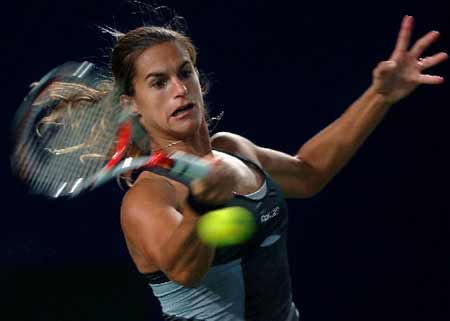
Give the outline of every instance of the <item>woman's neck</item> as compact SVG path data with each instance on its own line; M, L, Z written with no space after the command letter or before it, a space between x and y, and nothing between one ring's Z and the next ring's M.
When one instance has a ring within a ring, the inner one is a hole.
M212 150L208 128L206 122L203 122L201 126L197 132L193 135L189 137L182 139L151 139L152 143L152 151L163 151L169 154L175 151L181 151L201 157L207 157L205 158L213 157Z

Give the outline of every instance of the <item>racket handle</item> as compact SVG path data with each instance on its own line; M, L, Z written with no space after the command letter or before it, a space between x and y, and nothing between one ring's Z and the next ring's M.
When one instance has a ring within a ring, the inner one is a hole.
M170 155L170 159L174 161L173 165L170 169L170 174L181 178L182 179L190 182L196 179L200 179L206 177L210 169L210 165L200 158L196 156L188 154L179 151Z
M210 165L199 157L182 152L178 151L169 156L174 161L172 166L170 170L171 175L174 175L186 181L191 182L196 179L200 179L206 177L209 171L211 165ZM190 191L187 200L190 207L196 212L201 215L220 207L203 203L196 200Z

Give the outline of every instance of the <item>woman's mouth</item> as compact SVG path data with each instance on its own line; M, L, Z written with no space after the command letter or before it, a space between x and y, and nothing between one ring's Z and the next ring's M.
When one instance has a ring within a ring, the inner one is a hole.
M182 116L182 115L186 114L195 107L193 103L189 103L189 104L182 106L178 108L173 112L171 116L174 117Z

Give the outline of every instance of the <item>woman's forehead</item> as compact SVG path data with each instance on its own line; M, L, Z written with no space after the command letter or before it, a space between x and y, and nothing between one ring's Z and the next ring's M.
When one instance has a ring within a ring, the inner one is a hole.
M145 77L150 73L166 73L177 69L187 61L191 61L189 54L185 47L177 41L171 41L155 45L145 50L136 60L135 64L137 77Z

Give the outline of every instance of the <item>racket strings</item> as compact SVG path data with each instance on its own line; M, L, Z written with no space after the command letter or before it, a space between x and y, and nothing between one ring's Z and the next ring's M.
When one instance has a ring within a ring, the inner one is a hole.
M64 182L75 182L73 184L79 184L80 180L91 176L103 167L109 147L114 139L116 126L113 124L114 120L107 117L111 115L103 103L103 105L92 105L87 108L77 108L71 116L78 120L76 123L74 119L69 119L67 124L59 137L57 145L61 144L69 147L65 149L64 154L55 155L52 159L55 166L59 166L61 174L71 173L65 176ZM59 183L59 178L54 179L53 186ZM73 185L72 190L77 186ZM67 159L62 161L62 157Z
M119 108L116 104L112 104L106 92L88 86L84 84L68 84L56 83L51 85L35 100L34 105L40 104L49 107L50 113L45 115L35 124L26 123L21 127L28 128L34 126L34 135L22 135L29 138L19 144L15 154L19 164L19 174L30 184L32 191L57 197L62 193L74 193L84 179L93 175L103 167L114 146L118 121Z
M83 110L83 102L90 103L98 103L106 94L106 93L82 84L62 82L55 82L50 85L47 91L48 95L40 95L35 103L39 104L42 103L47 104L52 101L60 101L56 107L54 108L49 116L44 117L39 121L37 130L39 135L39 127L44 124L50 125L61 125L61 118L66 118L66 121L74 128L80 126L80 122L83 117L73 117L72 107L78 105L78 110Z

